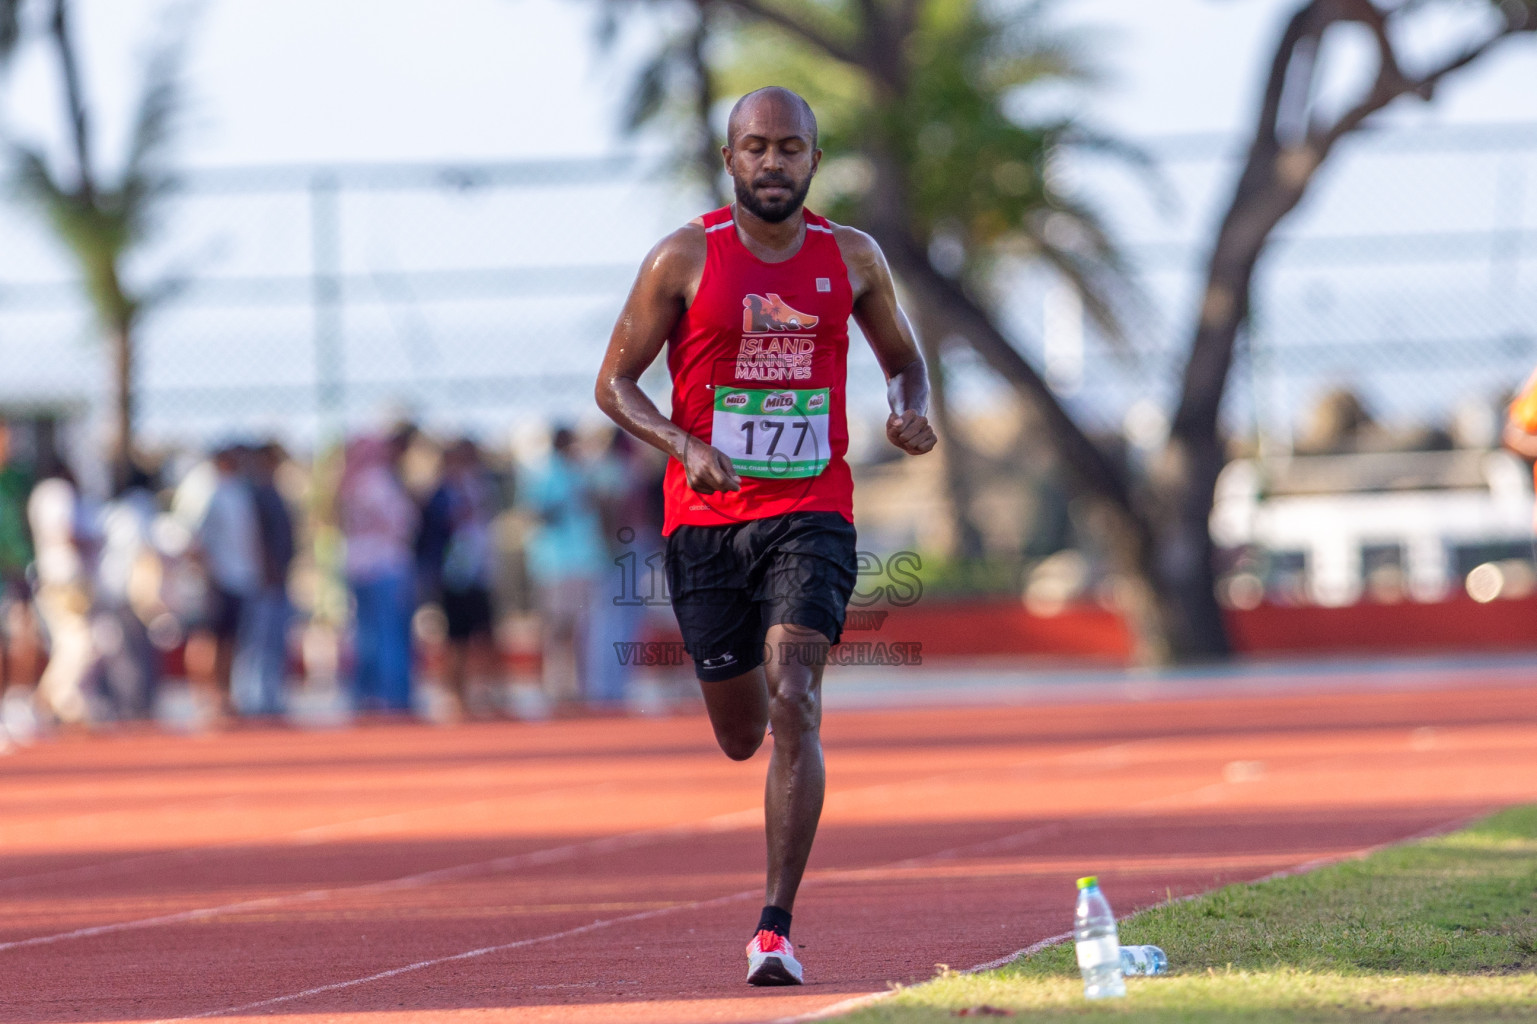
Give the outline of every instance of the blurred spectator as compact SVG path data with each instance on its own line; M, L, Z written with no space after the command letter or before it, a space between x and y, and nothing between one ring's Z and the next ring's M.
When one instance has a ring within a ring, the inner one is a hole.
M12 458L10 429L6 421L0 420L0 695L13 685L32 685L36 680L36 665L38 658L38 639L30 608L30 589L27 579L27 572L33 560L33 549L27 514L27 503L33 484L32 474Z
M492 592L495 570L491 525L495 513L494 490L474 441L462 438L444 452L442 479L425 506L417 544L418 564L425 595L441 604L447 624L446 681L461 714L470 710L468 683L472 672L484 682L496 673Z
M232 445L217 450L213 462L218 477L195 533L197 556L205 571L208 585L204 626L214 642L210 679L217 691L221 714L235 710L232 698L232 669L238 648L248 648L252 639L249 619L252 603L261 589L262 579L260 538L256 502L243 473L243 449Z
M294 522L286 501L276 486L276 473L287 456L279 444L272 441L251 451L247 467L257 521L260 558L260 586L252 598L246 620L250 638L242 644L234 666L232 684L237 705L244 714L279 715L284 712L288 645L287 638L292 613L287 590L289 573L295 554Z
M596 705L612 707L624 703L633 671L633 659L620 659L615 644L639 641L648 611L645 601L650 595L650 576L657 564L647 561L662 550L659 515L654 515L657 505L652 492L660 493L663 463L654 463L636 440L623 430L614 430L607 450L597 459L591 474L609 556L599 579L607 581L594 596L587 662L589 666L587 700ZM625 573L633 574L635 594L626 582Z
M84 686L97 660L89 620L92 601L87 534L78 490L72 477L62 466L55 474L37 483L27 503L27 516L35 548L36 605L47 634L49 660L40 677L36 695L39 706L63 724L83 724L91 711Z
M96 574L96 609L93 619L93 632L101 658L102 679L118 717L135 718L147 717L152 713L160 674L160 656L150 638L148 625L163 608L158 597L164 571L151 537L158 510L151 477L135 465L123 488L101 509L100 528L102 543Z
M1376 421L1357 392L1350 388L1337 388L1322 395L1308 413L1295 445L1296 453L1302 455L1329 455L1448 450L1453 447L1452 438L1444 428L1432 426L1416 426L1392 429Z
M536 589L542 622L542 665L545 693L553 699L576 699L587 689L582 682L587 678L590 622L596 586L608 560L593 482L576 449L575 436L569 428L559 427L553 432L552 451L545 465L532 474L523 501L540 521L528 549L528 567Z
M356 606L354 697L359 709L405 711L412 708L411 677L412 663L411 621L414 604L413 551L419 511L396 474L397 443L377 437L360 437L349 443L338 496L340 525L346 542L346 575Z
M1298 454L1340 454L1362 450L1364 439L1378 428L1358 393L1348 388L1337 388L1322 395L1308 411L1295 445Z

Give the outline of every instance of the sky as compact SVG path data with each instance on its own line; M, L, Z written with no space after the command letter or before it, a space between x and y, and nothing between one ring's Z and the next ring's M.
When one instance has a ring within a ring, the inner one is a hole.
M446 164L620 155L635 145L616 130L627 65L643 40L606 56L595 45L596 0L195 0L72 0L103 163L120 152L146 49L177 11L193 12L186 73L189 112L177 159L189 168L417 162ZM433 304L430 324L411 295L385 297L350 315L347 366L412 380L462 348L468 375L489 373L481 353L511 324L542 339L533 356L563 358L586 374L634 267L653 239L694 212L695 197L642 170L629 190L532 189L407 198L381 192L352 197L345 268L366 277L406 270L546 262L619 268L620 278L576 302L547 301L581 315L547 312L532 298ZM1082 31L1103 74L1097 87L1061 98L1102 131L1141 141L1193 134L1239 136L1248 128L1273 46L1296 0L1058 0L1057 24ZM274 337L299 347L283 367L308 372L313 312L303 303L249 312L193 304L153 320L144 370L151 386L212 387L216 376L253 379L272 370ZM238 203L217 194L184 205L190 219L167 242L176 260L201 259L205 273L307 273L311 262L303 191L285 198ZM1451 81L1432 104L1402 103L1392 114L1398 122L1447 124L1537 122L1537 34L1512 41ZM1125 242L1197 244L1228 191L1223 163L1208 160L1169 169L1183 202L1173 218L1127 173L1090 182ZM10 366L27 365L26 345L38 372L76 380L92 347L59 348L56 339L95 335L82 312L7 310L0 329ZM1366 233L1426 223L1419 188L1394 163L1389 189L1329 187L1313 222ZM49 55L33 45L20 53L4 93L3 122L20 135L45 139L60 130L60 98ZM0 275L6 281L69 280L72 271L39 225L5 220ZM1153 267L1146 282L1162 313L1145 327L1150 338L1179 338L1198 283L1184 264ZM1485 228L1485 179L1449 163L1436 202L1458 226ZM1342 273L1322 265L1271 305L1281 311L1321 305ZM1342 31L1325 94L1337 93L1363 74L1362 40ZM1010 315L1026 339L1041 335L1041 296L1022 287ZM1411 44L1417 53L1444 46L1470 28L1465 17L1444 19ZM209 337L226 339L222 362L201 357ZM155 423L181 426L187 418L179 409ZM1477 13L1479 0L1443 5ZM1447 278L1437 264L1425 292ZM211 404L210 424L229 411Z
M624 147L616 127L615 98L621 90L623 61L599 56L594 45L595 0L205 0L191 5L195 25L187 71L194 109L184 149L187 164L204 166L369 161L471 161L602 154ZM1261 74L1292 0L1076 0L1055 5L1059 24L1088 29L1106 77L1102 86L1079 99L1089 120L1114 131L1140 137L1175 133L1240 131L1250 118ZM183 0L76 0L76 24L85 42L87 83L102 102L103 152L116 152L144 48L169 12L189 7ZM1528 36L1458 77L1433 104L1411 114L1444 122L1513 121L1537 118L1537 38ZM9 117L14 125L46 126L56 122L57 91L41 55L31 51L14 68ZM1438 38L1452 38L1465 28L1452 21L1436 27Z

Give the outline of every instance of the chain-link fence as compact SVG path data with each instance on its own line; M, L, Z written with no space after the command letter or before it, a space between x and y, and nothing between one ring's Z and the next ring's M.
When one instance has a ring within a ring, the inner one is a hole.
M140 293L166 295L145 314L136 335L139 430L148 445L205 443L232 436L275 435L302 451L361 423L406 413L442 430L470 429L504 440L507 429L589 411L594 368L619 303L659 224L693 212L678 188L617 159L486 166L382 166L192 172L160 213L157 237L129 268ZM78 440L87 445L106 421L108 356L64 257L32 213L13 204L0 209L0 226L15 242L0 253L0 404L55 410L86 424Z
M1317 404L1332 392L1352 391L1368 414L1390 432L1438 428L1494 440L1493 413L1537 361L1537 126L1425 127L1408 125L1360 133L1342 142L1302 205L1278 230L1258 269L1251 320L1241 340L1225 410L1234 435L1258 439L1268 451L1286 451L1316 429ZM1081 353L1052 351L1052 283L1041 281L1013 300L1015 315L1042 366L1064 365L1067 397L1085 420L1105 430L1125 427L1157 437L1158 413L1171 409L1196 317L1210 241L1242 163L1243 143L1226 137L1190 136L1152 140L1144 146L1157 168L1131 185L1127 169L1095 164L1082 174L1081 192L1100 206L1111 188L1126 199L1109 209L1146 302L1130 313L1129 345L1122 351L1087 332Z
M591 415L592 372L639 259L662 232L697 212L703 199L635 159L464 166L386 166L196 171L161 210L159 234L129 270L143 293L170 286L139 325L137 382L142 434L151 444L204 443L228 435L274 434L302 450L359 422L405 411L431 426L503 438L526 426ZM1296 437L1311 406L1330 389L1351 388L1374 417L1396 425L1448 424L1463 408L1489 410L1537 361L1537 126L1433 128L1405 126L1365 133L1344 142L1304 206L1283 226L1261 265L1251 324L1235 367L1227 412L1233 430L1284 448ZM1229 196L1242 147L1231 139L1202 136L1148 140L1157 173L1093 163L1067 167L1085 197L1108 211L1129 257L1143 299L1129 305L1127 345L1104 342L1047 276L1025 270L1005 293L1003 316L1086 424L1153 439L1176 390L1214 219ZM76 425L76 449L96 448L106 423L107 356L67 261L39 218L14 202L0 206L0 407L54 410ZM879 423L883 396L872 359L856 347L852 408ZM962 396L981 406L1000 389L955 355Z

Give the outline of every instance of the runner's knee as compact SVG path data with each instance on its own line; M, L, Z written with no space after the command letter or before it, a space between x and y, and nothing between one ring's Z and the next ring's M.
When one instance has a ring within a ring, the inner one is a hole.
M782 680L771 696L771 715L776 731L783 733L801 733L816 729L820 721L820 697L813 680Z

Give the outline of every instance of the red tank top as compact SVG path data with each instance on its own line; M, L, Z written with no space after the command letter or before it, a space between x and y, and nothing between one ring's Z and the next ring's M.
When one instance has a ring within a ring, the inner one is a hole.
M805 449L807 419L788 424L771 416L771 410L796 401L812 420L825 411L825 468L813 475L783 478L743 475L741 491L701 495L689 488L681 462L672 458L666 467L664 533L669 535L680 525L723 525L799 511L834 511L852 523L852 478L845 459L848 443L845 396L848 325L853 303L847 270L828 221L805 210L805 241L793 258L770 264L753 255L740 240L728 205L703 216L708 253L697 294L669 339L667 360L673 383L671 420L683 430L734 455L781 445L783 453ZM769 418L722 417L717 392L747 412L760 411ZM711 435L717 422L731 435L718 440ZM824 442L820 434L812 432L812 447Z

